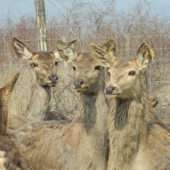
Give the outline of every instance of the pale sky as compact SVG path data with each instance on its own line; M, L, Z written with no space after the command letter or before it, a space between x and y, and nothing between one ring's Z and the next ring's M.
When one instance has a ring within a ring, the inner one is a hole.
M27 15L30 14L30 15L35 14L34 0L0 0L0 17L2 20L2 17L9 15L14 18L18 18L19 16L27 14ZM152 4L153 8L160 12L164 13L165 16L170 16L170 0L147 0L147 2L152 2ZM116 10L121 11L129 11L135 4L136 3L140 1L138 0L117 0L116 6ZM51 14L55 14L57 10L56 5L58 8L62 8L56 0L45 0L46 9L46 13L50 15ZM69 2L67 2L72 0L65 0L65 4L69 6ZM97 3L100 1L98 0L92 0Z

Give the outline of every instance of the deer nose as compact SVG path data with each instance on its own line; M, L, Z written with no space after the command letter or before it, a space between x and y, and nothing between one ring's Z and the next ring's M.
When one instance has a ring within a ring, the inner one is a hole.
M58 80L58 76L54 74L52 74L48 77L51 82L54 83Z
M74 87L77 88L81 88L84 82L85 81L81 79L78 79L74 80Z
M107 87L106 88L106 93L108 94L112 94L113 92L116 88L117 87L113 87L109 86Z

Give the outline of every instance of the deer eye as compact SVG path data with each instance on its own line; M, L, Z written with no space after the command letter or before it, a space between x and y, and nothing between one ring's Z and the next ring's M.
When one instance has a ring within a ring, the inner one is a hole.
M74 67L72 67L74 71L77 69L73 66Z
M96 70L100 70L100 66L96 66L95 69Z
M35 62L31 64L35 67L38 67L38 64Z
M130 70L129 75L135 75L135 71L131 71Z
M59 64L58 63L58 61L55 61L55 65Z
M110 72L106 73L110 76Z

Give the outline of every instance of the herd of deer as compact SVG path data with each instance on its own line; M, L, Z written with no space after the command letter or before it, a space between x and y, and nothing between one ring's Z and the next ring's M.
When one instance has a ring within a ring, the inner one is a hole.
M113 39L110 40L103 45L90 45L90 53L76 52L76 39L66 43L57 39L57 49L53 52L38 52L34 53L21 41L14 37L12 43L14 49L17 56L28 61L35 74L36 78L29 104L25 116L8 114L8 105L11 93L19 76L19 71L14 75L0 91L0 168L6 170L88 170L170 170L170 135L169 126L170 120L161 119L155 116L152 109L158 102L150 97L148 91L147 66L152 62L154 55L145 41L138 50L135 58L124 58L116 55L116 45ZM82 107L80 110L66 111L50 111L49 106L51 95L51 88L57 84L58 78L54 68L59 60L64 60L68 62L72 62L75 75L73 87L81 95ZM105 68L108 68L108 75L105 79Z

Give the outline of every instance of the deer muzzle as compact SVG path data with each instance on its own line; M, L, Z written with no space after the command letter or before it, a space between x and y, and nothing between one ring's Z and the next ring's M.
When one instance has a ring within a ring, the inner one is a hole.
M106 94L113 94L113 93L116 89L116 87L113 87L110 86L106 87Z
M82 79L77 79L75 80L74 81L74 88L77 89L83 88L84 80Z
M57 83L58 77L56 74L52 74L48 76L48 80L49 79L51 83Z

